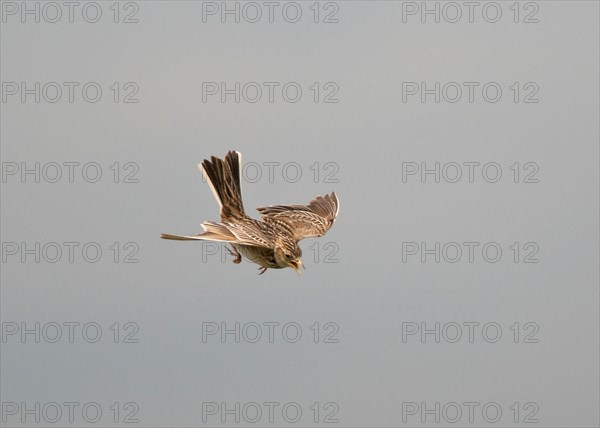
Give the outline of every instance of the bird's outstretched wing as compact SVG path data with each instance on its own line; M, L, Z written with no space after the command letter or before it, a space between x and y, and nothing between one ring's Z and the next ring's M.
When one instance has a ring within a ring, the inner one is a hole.
M308 205L275 205L257 208L263 218L270 218L282 221L289 225L296 240L300 240L307 237L317 237L322 236L327 232L334 222L339 211L339 203L334 191L329 195L319 196L310 201Z
M182 235L162 234L160 238L174 240L205 240L263 247L270 247L269 242L258 227L248 227L244 224L219 223L207 221L202 224L205 232L197 235Z

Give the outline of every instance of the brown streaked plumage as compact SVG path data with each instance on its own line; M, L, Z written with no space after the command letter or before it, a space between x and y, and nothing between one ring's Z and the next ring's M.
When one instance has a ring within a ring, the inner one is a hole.
M162 234L162 239L183 240L206 240L229 243L232 247L229 251L235 257L233 263L241 263L242 256L259 265L260 275L270 268L276 269L290 267L300 273L302 251L298 245L298 241L306 237L319 237L324 235L334 223L339 210L339 203L335 192L324 196L319 196L310 201L308 205L274 205L257 208L261 215L260 219L252 219L245 213L241 193L241 154L236 151L229 151L223 160L214 156L198 165L206 179L220 207L221 222L206 221L202 223L203 233L191 236Z

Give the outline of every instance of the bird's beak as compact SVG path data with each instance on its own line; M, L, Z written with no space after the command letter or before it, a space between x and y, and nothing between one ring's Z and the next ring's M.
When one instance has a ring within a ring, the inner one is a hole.
M305 268L301 260L299 259L297 259L290 262L293 269L299 274L301 274L300 267Z

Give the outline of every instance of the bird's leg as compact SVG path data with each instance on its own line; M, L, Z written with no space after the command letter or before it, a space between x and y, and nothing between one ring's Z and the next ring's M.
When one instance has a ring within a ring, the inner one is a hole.
M260 272L259 271L259 275L262 275L267 269L267 267L260 267L258 268Z
M242 256L232 244L231 249L225 245L226 250L228 251L230 255L234 256L233 263L238 264L241 262L242 258Z

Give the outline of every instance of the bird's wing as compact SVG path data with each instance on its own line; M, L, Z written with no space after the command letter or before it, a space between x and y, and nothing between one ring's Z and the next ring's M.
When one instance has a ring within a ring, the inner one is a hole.
M205 240L232 243L253 246L270 247L269 242L259 228L252 227L248 227L248 225L242 224L220 223L207 221L202 224L205 232L197 235L188 236L164 234L160 235L163 239L180 240Z
M257 208L263 218L270 218L283 221L289 225L292 229L294 237L297 241L306 237L317 237L322 236L327 232L334 222L339 211L339 203L334 191L329 195L319 196L310 201L307 205L275 205Z

